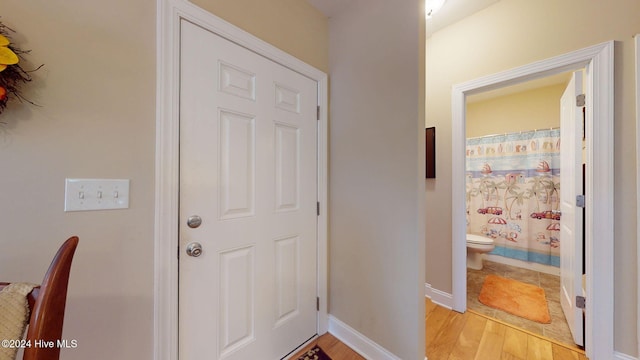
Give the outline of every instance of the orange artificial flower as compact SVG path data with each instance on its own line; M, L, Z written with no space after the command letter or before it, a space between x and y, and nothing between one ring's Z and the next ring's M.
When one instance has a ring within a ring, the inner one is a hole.
M17 64L19 60L18 56L7 46L11 43L4 35L0 35L0 72L6 69L7 66Z

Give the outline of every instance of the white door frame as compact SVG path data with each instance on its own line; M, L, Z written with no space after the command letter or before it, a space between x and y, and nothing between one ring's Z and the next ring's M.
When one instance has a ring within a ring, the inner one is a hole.
M586 171L585 262L587 275L586 288L587 299L585 340L587 356L592 359L608 359L614 356L613 298L614 224L613 208L614 178L613 130L614 118L614 41L604 43L453 86L452 93L452 199L453 309L460 312L466 311L466 257L465 182L466 96L568 71L586 68L586 104L587 110L586 123L587 167Z
M327 303L327 119L328 89L327 74L251 35L185 0L157 0L157 52L156 141L155 246L154 333L154 360L178 360L178 252L179 164L179 67L180 39L179 28L181 19L185 19L316 81L318 85L318 103L320 107L318 126L318 199L320 206L317 229L318 263L317 295L321 298L317 321L317 334L327 333L328 324Z

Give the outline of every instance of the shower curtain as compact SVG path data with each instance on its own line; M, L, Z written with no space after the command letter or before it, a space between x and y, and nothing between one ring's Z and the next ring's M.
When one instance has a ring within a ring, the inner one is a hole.
M550 129L466 139L466 201L467 233L477 234L493 238L496 248L491 254L559 267L560 227L559 195L560 189L560 129Z

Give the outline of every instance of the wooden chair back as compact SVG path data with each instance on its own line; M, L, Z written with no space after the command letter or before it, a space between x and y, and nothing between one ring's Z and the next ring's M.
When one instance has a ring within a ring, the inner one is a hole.
M35 288L28 296L29 306L31 310L26 339L31 346L24 349L23 360L59 360L60 348L58 341L62 339L62 335L68 283L73 256L79 241L78 237L74 236L65 241L56 254L40 286ZM51 347L34 346L36 341L45 342L55 345ZM0 290L5 287L9 283L0 283Z

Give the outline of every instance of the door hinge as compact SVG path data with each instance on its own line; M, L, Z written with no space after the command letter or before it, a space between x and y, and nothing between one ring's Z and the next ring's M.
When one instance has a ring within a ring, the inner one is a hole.
M576 198L576 206L579 207L584 208L585 206L585 199L584 195L577 195Z
M318 296L316 299L316 308L318 312L320 309L320 299Z
M576 106L579 107L585 106L586 102L586 99L585 94L581 94L576 96Z
M320 214L320 202L317 202L317 216L321 215Z
M581 309L585 309L586 307L586 298L582 296L576 296L576 307Z
M317 119L319 122L320 118L320 106L317 106Z

